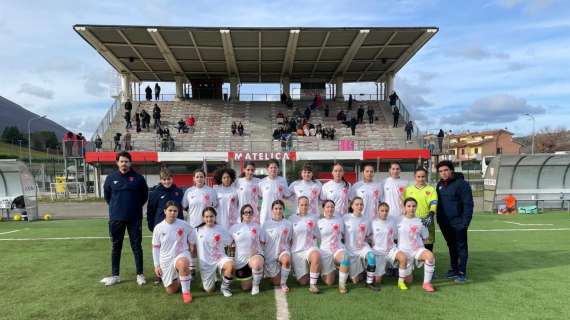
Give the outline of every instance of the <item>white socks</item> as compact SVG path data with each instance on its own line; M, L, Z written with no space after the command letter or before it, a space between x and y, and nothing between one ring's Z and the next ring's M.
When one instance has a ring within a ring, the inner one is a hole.
M259 270L252 270L253 281L253 286L259 286L260 283L262 279L263 275L263 269Z
M423 282L426 283L431 283L432 278L434 273L435 266L435 262L433 262L425 261L424 266L424 278Z
M289 274L291 270L290 266L289 268L281 267L281 274L280 278L281 278L280 282L281 286L286 286L286 284Z
M339 285L341 286L345 286L349 275L348 273L339 271Z
M318 273L310 272L310 285L315 285L317 284L320 273L316 272Z
M181 285L182 291L182 293L186 293L190 292L190 290L191 276L187 275L189 276L180 276L179 279Z

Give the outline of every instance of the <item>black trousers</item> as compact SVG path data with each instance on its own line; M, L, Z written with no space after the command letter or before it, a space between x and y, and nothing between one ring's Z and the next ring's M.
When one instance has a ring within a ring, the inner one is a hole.
M468 257L468 250L467 227L460 226L456 226L445 224L439 224L440 228L445 239L446 240L449 251L451 270L456 272L460 272L466 274L467 265Z
M109 220L109 232L112 243L112 251L111 255L112 269L112 275L117 277L120 273L120 262L125 230L127 230L129 237L131 248L134 256L136 269L137 274L143 274L143 265L142 236L142 220L137 219L133 221L127 221Z
M393 127L397 127L398 125L398 123L399 117L395 117L394 116Z

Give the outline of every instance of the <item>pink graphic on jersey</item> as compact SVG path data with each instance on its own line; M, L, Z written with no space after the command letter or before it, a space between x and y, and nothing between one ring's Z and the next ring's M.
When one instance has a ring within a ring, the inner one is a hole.
M221 236L219 233L215 233L213 238L214 242L212 246L212 257L214 260L218 260L222 257L221 252L221 244L220 239L221 241Z
M257 193L257 188L256 187L252 187L251 191L253 195L256 195Z
M287 249L287 244L288 234L289 232L287 228L284 228L281 233L282 233L282 236L280 238L279 249L279 253L283 252L284 251Z
M210 199L210 196L208 194L204 194L203 196L203 200L206 205L207 205Z
M306 244L306 248L311 247L314 245L314 241L313 232L314 222L311 220L307 220L306 225L307 226L306 241L305 246Z
M178 255L183 252L184 245L183 238L184 232L183 228L178 228L177 231L177 238L176 242L175 251L176 255Z
M361 250L364 246L364 242L366 229L366 225L364 224L359 224L359 227L357 241L357 249Z
M416 225L413 225L409 227L410 233L409 237L411 245L414 251L418 250L420 246L417 239L418 238L417 235L418 229Z
M251 243L251 250L250 254L252 255L257 254L258 250L257 245L257 231L255 227L254 227L250 229Z
M337 251L338 247L338 239L340 232L340 228L339 224L336 224L336 223L332 225L332 229L333 235L331 239L330 247L330 251L334 254Z
M380 191L377 189L375 189L373 193L373 197L376 199L379 198Z
M387 251L387 253L392 249L394 242L393 238L394 232L393 228L388 228L387 247L386 245Z

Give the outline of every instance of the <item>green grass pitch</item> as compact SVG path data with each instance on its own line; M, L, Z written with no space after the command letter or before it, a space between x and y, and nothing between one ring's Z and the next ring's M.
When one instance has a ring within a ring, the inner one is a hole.
M551 212L539 215L519 216L501 216L486 214L476 214L469 232L470 255L467 284L457 285L442 277L449 267L447 248L439 232L436 241L436 273L441 276L433 282L438 292L431 294L424 293L421 289L422 269L416 271L414 283L407 292L400 292L395 285L395 279L390 277L384 279L381 292L374 293L360 285L350 285L348 294L340 296L335 287L320 285L323 292L318 295L311 295L306 288L295 286L292 275L289 280L291 291L287 296L290 319L535 319L567 319L570 314L570 212ZM272 287L265 283L259 296L253 297L247 292L242 292L234 282L234 297L224 298L220 293L208 294L202 292L200 280L192 282L194 300L191 305L183 305L179 295L166 296L162 287L149 284L140 288L135 284L134 263L128 242L125 238L122 262L122 283L108 288L99 283L100 279L110 273L110 241L106 239L10 241L3 239L27 239L73 237L107 237L107 220L94 219L90 220L61 220L33 222L0 222L0 254L2 265L0 271L0 319L271 319L276 318L276 303ZM146 278L152 277L152 268L149 232L145 230L144 246ZM537 231L522 231L522 229L541 229Z

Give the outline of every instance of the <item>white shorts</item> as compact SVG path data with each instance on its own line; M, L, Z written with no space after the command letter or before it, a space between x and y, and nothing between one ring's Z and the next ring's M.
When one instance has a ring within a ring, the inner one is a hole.
M333 254L329 251L325 250L321 250L320 252L321 270L321 275L325 275L329 274L333 272L337 269L337 266L335 262L335 255L336 257L339 252L345 252L345 249L340 248L342 249L337 249Z
M218 260L216 264L210 265L205 265L201 263L200 266L200 272L204 290L211 291L215 287L215 283L219 275L221 278L222 269L225 264L230 261L233 261L233 259L229 257L223 257Z
M284 251L280 253L278 258L274 260L269 261L268 259L265 260L264 267L264 274L266 278L273 278L279 275L281 269L281 265L279 261L283 255L286 255L291 256L290 252L288 251Z
M376 260L376 269L374 275L378 277L382 276L384 275L386 270L386 266L395 266L396 256L399 251L397 247L393 247L388 253L387 255L385 254L375 254Z
M178 271L176 268L176 263L179 259L184 258L188 259L189 263L191 259L189 252L181 253L173 259L164 263L160 263L160 266L162 274L161 278L163 283L164 287L170 286L175 280L179 278Z
M321 252L317 247L313 247L306 250L301 251L292 253L292 264L294 273L296 278L299 279L308 274L309 272L308 266L309 262L310 254L313 252Z
M417 250L409 252L403 252L406 256L407 260L407 266L409 267L411 266L417 268L421 268L423 265L425 263L418 258L428 249L422 248L417 249Z
M350 264L349 273L350 277L354 279L366 270L366 263L367 255L372 249L369 247L364 247L358 251L350 253L351 258L350 259Z

